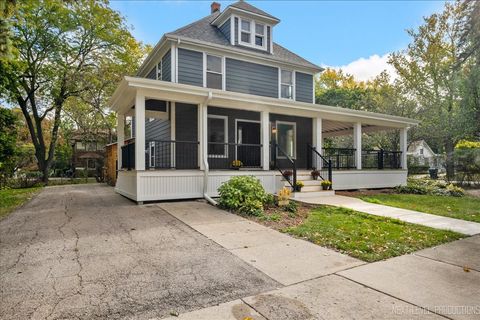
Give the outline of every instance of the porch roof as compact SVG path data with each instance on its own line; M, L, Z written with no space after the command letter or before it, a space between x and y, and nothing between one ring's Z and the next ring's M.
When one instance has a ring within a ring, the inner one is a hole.
M331 122L332 136L337 132L344 132L352 129L348 124L360 122L369 131L374 131L397 128L404 128L418 125L419 121L403 117L323 105L266 97L194 86L144 78L126 76L119 84L109 102L110 107L118 113L125 114L134 104L136 93L142 94L147 98L196 104L207 103L214 106L255 111L266 111L281 114L306 117L318 117Z

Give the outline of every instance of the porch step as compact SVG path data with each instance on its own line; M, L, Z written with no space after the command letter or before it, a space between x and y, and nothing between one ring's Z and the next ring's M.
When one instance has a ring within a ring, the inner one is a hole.
M333 190L313 191L304 191L304 189L303 187L301 192L294 192L292 196L293 199L295 199L310 198L315 197L331 196L335 195L335 191Z

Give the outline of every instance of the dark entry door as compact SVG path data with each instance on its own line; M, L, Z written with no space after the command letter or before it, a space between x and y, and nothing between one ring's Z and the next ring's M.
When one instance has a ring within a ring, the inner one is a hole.
M236 136L237 142L236 154L236 158L242 162L244 167L261 167L261 150L260 123L255 122L243 121L237 121Z

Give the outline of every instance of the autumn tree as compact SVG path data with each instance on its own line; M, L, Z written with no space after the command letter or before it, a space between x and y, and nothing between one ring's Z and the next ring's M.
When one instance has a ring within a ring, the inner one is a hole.
M454 166L453 155L455 143L474 129L475 125L468 109L462 106L461 85L462 71L455 68L459 62L460 32L459 23L466 15L464 3L457 2L453 4L447 3L443 12L424 18L424 23L416 30L409 30L412 41L405 50L392 54L389 61L395 68L398 75L398 80L407 90L407 94L413 98L417 104L417 113L422 123L420 129L427 135L441 144L446 154L447 178L452 179L454 175Z
M116 12L110 9L106 0L98 1L89 0L64 2L52 0L18 2L15 12L9 22L11 26L11 37L14 59L0 59L0 93L9 103L18 105L22 111L35 151L36 160L44 181L48 182L48 173L54 159L55 150L65 105L72 99L81 98L100 82L110 71L124 74L126 70L112 69L102 69L105 65L112 66L120 65L124 66L132 61L129 56L131 52L136 52L138 45L131 35L122 17ZM52 124L47 133L41 125L46 120L51 121ZM46 135L50 137L47 143Z

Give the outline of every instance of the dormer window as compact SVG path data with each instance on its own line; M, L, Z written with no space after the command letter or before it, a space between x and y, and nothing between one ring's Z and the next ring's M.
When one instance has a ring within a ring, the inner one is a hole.
M258 49L265 50L267 49L266 42L266 24L258 23L252 20L240 19L239 44L251 47Z
M242 18L241 23L241 42L246 44L249 45L250 45L251 41L251 22L247 20L243 20Z
M161 61L157 64L156 69L156 79L158 80L162 80L162 61Z
M255 26L255 45L258 46L262 47L264 46L265 38L265 25L256 23Z

